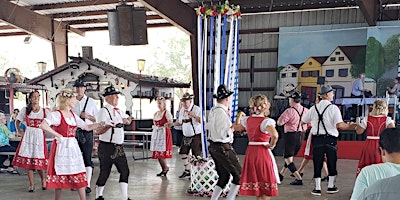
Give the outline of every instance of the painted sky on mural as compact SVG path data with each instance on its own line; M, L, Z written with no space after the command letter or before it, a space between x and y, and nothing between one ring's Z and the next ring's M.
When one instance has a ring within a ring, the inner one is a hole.
M328 25L308 26L286 27L281 27L280 29L278 57L278 66L284 66L288 64L301 64L308 58L311 56L329 56L337 46L342 46L365 45L367 40L367 28L362 24L346 24L342 25Z
M367 39L372 36L374 37L383 44L385 44L388 38L395 33L400 33L400 21L389 21L385 22L378 22L377 26L373 27L367 27L366 24L350 24L328 25L308 26L286 27L280 27L279 46L279 50L278 66L284 66L288 64L299 64L303 62L311 56L327 56L331 54L334 49L339 46L366 45Z

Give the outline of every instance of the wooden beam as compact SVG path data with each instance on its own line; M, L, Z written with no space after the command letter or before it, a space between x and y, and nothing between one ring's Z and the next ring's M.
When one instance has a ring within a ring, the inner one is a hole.
M7 0L0 0L0 19L9 24L25 31L43 38L49 41L51 41L53 34L51 34L51 26L53 19L46 16L41 15L30 10L12 3ZM57 22L59 27L58 27L57 31L65 31L70 30L78 34L83 36L85 34L78 29L73 28L69 27L66 23L62 22Z
M273 68L256 68L255 67L254 72L277 72L277 68L275 67ZM247 68L243 68L239 69L240 74L241 73L246 72L246 73L251 71L250 70L249 68L251 67Z
M190 35L191 54L192 70L192 88L194 92L195 97L194 100L195 105L199 105L199 93L198 80L198 76L200 76L202 75L198 73L198 58L197 39L197 35Z
M239 49L239 54L250 53L261 53L274 52L278 52L278 48L260 48L256 49Z
M253 91L273 91L277 88L273 87L255 87L254 86ZM239 87L238 90L241 91L251 91L251 88L243 87Z
M179 28L189 35L195 35L197 32L196 19L197 19L196 15L195 10L180 0L139 0L139 2L149 9L155 12L163 18L175 26Z
M379 14L381 7L381 6L378 0L358 0L356 1L359 6L359 7L363 14L365 19L369 26L376 26L379 15Z
M64 2L48 4L42 4L29 6L28 8L32 10L43 10L58 9L62 9L75 7L94 6L110 4L119 4L120 0L86 0L84 1ZM131 2L137 2L137 0L126 0L124 1L128 3Z

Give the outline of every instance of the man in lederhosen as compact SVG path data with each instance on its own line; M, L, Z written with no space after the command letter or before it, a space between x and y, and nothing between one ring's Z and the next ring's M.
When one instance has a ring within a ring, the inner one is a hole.
M85 95L86 88L83 82L78 79L73 86L77 94L76 98L78 101L77 105L73 108L73 112L79 116L88 124L92 124L97 121L95 117L98 112L95 101L91 98ZM86 194L91 192L90 182L91 182L93 167L92 159L93 143L93 131L86 131L82 129L78 128L76 133L80 138L77 139L83 157L86 171L88 185L85 190Z
M217 104L211 110L208 118L207 129L209 130L210 142L209 151L215 163L215 167L218 175L218 181L213 190L213 194L210 200L217 200L221 194L223 189L228 184L231 174L233 178L229 193L227 195L227 200L234 200L240 187L240 180L242 168L235 152L232 146L233 140L233 131L231 127L232 125L230 114L228 108L230 101L230 96L234 93L228 90L225 85L220 85L217 89L217 94L213 97L217 99Z
M180 111L179 115L179 120L173 124L176 126L182 125L183 135L184 135L180 149L179 154L180 158L183 160L185 169L183 173L178 177L181 178L190 177L190 167L188 157L190 150L192 150L192 154L197 157L201 155L202 151L201 136L202 129L201 120L201 111L200 107L193 104L192 103L194 96L186 92L181 99L183 103L183 107Z
M129 169L126 156L123 148L124 134L124 130L123 125L132 123L130 117L117 108L119 95L121 93L112 86L108 86L103 95L107 104L102 108L100 110L96 118L99 123L103 121L108 125L94 134L100 134L99 138L100 142L98 149L98 153L100 164L100 171L99 176L96 182L96 200L104 200L103 195L104 186L109 176L113 163L120 174L119 181L121 191L122 199L128 199L128 185Z
M351 126L343 121L341 113L338 107L332 104L331 102L334 96L334 89L329 85L322 85L320 92L321 101L311 108L302 119L303 124L311 122L311 127L310 134L312 134L312 146L313 150L312 152L313 158L315 187L311 194L321 196L321 172L325 156L326 156L329 175L327 193L336 193L340 190L334 185L334 179L337 174L337 142L339 133L338 129L344 130L352 128Z
M284 140L284 158L285 160L284 167L279 174L281 182L283 180L284 174L287 168L294 175L296 179L289 184L294 185L303 185L302 178L293 162L293 158L298 152L301 146L302 142L302 135L307 129L307 124L301 124L301 117L307 113L308 109L304 107L300 104L301 100L301 93L295 92L289 96L289 102L290 108L287 108L277 120L277 124L280 126L284 125L284 132L283 136Z

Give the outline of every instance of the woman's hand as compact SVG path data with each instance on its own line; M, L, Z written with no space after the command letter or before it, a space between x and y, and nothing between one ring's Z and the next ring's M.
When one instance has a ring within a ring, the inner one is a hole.
M273 150L276 145L274 144L266 144L265 147L271 150Z

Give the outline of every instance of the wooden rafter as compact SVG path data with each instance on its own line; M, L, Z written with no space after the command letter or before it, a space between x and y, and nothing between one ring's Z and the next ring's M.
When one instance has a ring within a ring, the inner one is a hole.
M367 22L369 26L375 26L377 23L381 6L378 0L357 0L357 3L364 16L364 17Z

